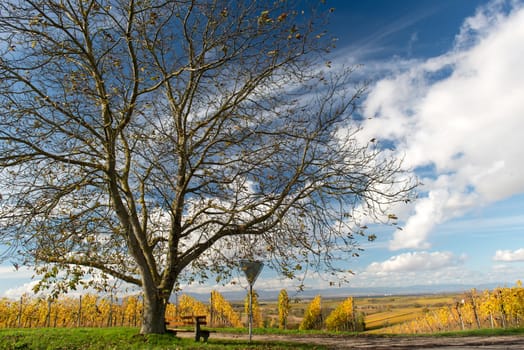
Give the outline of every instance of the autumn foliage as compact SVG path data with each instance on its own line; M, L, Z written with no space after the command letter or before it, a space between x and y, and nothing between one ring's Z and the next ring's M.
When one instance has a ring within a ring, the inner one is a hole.
M87 294L80 297L70 297L64 296L57 299L49 299L24 296L17 300L0 299L0 328L71 327L111 327L115 326L134 327L140 326L143 303L141 296L130 296L122 298ZM478 291L473 289L455 297L453 302L446 302L434 308L430 307L408 320L401 323L378 327L381 333L406 334L416 334L485 328L515 328L524 327L524 289L520 281L513 287L502 287L492 290ZM349 297L336 304L329 303L323 308L321 295L315 297L304 310L291 306L287 291L283 289L279 294L278 304L273 311L260 306L257 293L253 292L253 325L258 328L273 325L282 328L293 328L297 327L301 330L323 329L329 331L341 331L358 332L365 331L365 317L355 298ZM167 304L166 318L174 319L187 315L205 315L208 327L240 327L245 326L248 302L238 305L236 309L217 291L212 291L208 303L200 301L188 295L180 295L174 303ZM293 316L294 323L287 323L288 316ZM366 315L369 322L374 314ZM370 324L369 329L378 330Z
M62 327L100 327L123 326L135 327L140 326L143 302L140 296L129 296L121 299L117 298L101 297L91 294L87 294L80 297L64 297L56 299L32 298L27 295L22 296L19 300L0 299L0 328ZM174 319L182 315L206 315L208 324L215 326L224 326L241 327L240 317L220 293L213 291L210 305L208 305L187 295L181 295L178 301L178 307L174 304L168 304L166 308L166 317Z
M258 294L253 289L252 294L252 301L253 325L255 327L262 327L263 325L263 320L258 299ZM244 309L247 316L249 313L249 295L247 295L244 302Z
M279 328L282 329L286 329L287 327L287 319L289 314L290 308L290 303L287 291L284 289L282 289L279 294L278 301L278 306Z
M446 331L487 328L518 328L524 326L524 290L522 282L518 281L515 287L496 288L495 290L480 292L474 289L465 293L452 304L448 305L436 310L426 312L425 315L414 320L389 328L389 332L394 333L405 333L409 334L420 333L430 333Z
M321 329L322 327L322 317L321 300L321 296L317 295L310 303L307 307L305 311L304 317L299 327L300 330L304 330Z
M179 309L177 310L179 315L207 315L207 322L210 322L209 317L210 313L209 311L209 307L202 302L197 300L189 295L182 294L178 301L178 305Z
M349 297L337 306L335 310L332 311L326 319L325 324L327 330L332 331L363 331L365 327L362 315L357 314L353 297Z
M135 296L130 296L122 299L114 298L112 302L110 298L102 298L88 294L78 298L64 297L57 299L32 298L27 295L22 296L19 300L0 299L0 328L60 327L99 327L122 326L139 326L142 310L142 302Z
M211 296L212 324L219 327L241 327L242 325L239 314L234 310L232 306L220 293L216 291L212 291Z

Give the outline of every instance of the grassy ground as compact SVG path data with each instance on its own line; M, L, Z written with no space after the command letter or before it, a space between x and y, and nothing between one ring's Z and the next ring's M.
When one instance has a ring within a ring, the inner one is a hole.
M197 343L190 339L181 339L169 334L144 336L139 334L137 328L98 328L52 329L42 328L40 329L8 329L0 330L0 350L106 350L126 350L130 349L171 350L212 349L269 349L284 350L301 348L302 349L322 349L321 347L281 342L255 342L214 339L210 338L207 343Z
M0 350L96 350L122 350L135 349L168 350L219 349L231 350L235 349L250 350L265 350L270 349L281 350L302 349L321 350L326 348L318 345L308 345L289 342L265 341L256 341L250 342L246 340L214 339L210 338L208 343L196 343L191 339L185 338L181 339L169 334L144 336L138 334L138 329L134 328L76 328L72 329L58 328L42 328L38 329L8 329L0 330ZM518 329L492 329L411 336L407 338L442 337L460 337L467 336L484 337L508 335L524 336L524 328ZM296 339L299 332L283 332ZM371 338L380 338L383 336L376 335ZM277 334L276 329L274 333L265 334ZM313 333L305 332L311 336ZM261 333L255 330L255 334ZM362 335L367 338L371 336Z
M425 337L456 337L477 336L482 337L497 336L524 335L524 328L508 328L504 329L500 328L490 329L477 329L460 331L422 334L399 334L368 332L338 332L322 330L306 330L290 329L284 330L276 328L253 328L253 335L277 335L298 336L305 336L326 335L331 336L335 335L350 336L358 336L365 337L369 336L374 337L416 337L420 336ZM245 328L214 328L217 332L236 334L246 334Z
M455 337L476 336L480 337L501 336L508 336L515 335L524 336L524 328L512 328L502 329L481 329L462 331L451 332L447 332L432 334L430 334L435 336L450 337Z

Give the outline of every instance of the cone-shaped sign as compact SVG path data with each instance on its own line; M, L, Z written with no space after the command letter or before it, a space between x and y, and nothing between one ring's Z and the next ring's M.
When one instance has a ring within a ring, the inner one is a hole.
M252 302L253 290L253 285L260 273L263 267L263 263L258 261L242 260L241 259L240 264L241 270L245 273L247 280L249 284L249 326L249 341L251 342L252 338L253 318Z
M262 269L264 263L257 261L241 260L240 263L241 270L245 273L247 280L250 285L253 285L254 283L258 277Z

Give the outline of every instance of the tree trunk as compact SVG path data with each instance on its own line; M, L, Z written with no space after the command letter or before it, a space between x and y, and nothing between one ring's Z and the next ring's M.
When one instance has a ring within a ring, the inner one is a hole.
M165 315L167 300L165 297L161 296L155 288L144 288L144 303L142 319L142 324L140 332L142 334L161 334L165 333Z

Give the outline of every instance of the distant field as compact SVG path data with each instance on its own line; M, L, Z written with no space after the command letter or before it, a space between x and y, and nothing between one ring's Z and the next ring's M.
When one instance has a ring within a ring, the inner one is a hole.
M381 333L388 327L400 323L416 319L417 317L422 316L425 312L437 309L450 304L460 296L448 294L446 295L427 295L405 296L394 296L367 298L356 298L357 304L357 310L365 314L365 319L367 332L372 333Z
M393 325L415 319L428 311L434 310L442 307L451 304L460 297L460 294L433 294L429 295L388 296L366 297L355 297L356 311L365 314L366 333L385 333L387 328ZM305 310L310 300L304 300L292 301L288 324L288 328L297 328L301 321ZM278 307L277 301L261 301L260 305L262 313L266 319L267 326L277 325ZM341 302L346 298L338 298L322 299L323 314L325 318ZM243 305L239 303L233 305L239 312L244 313Z

